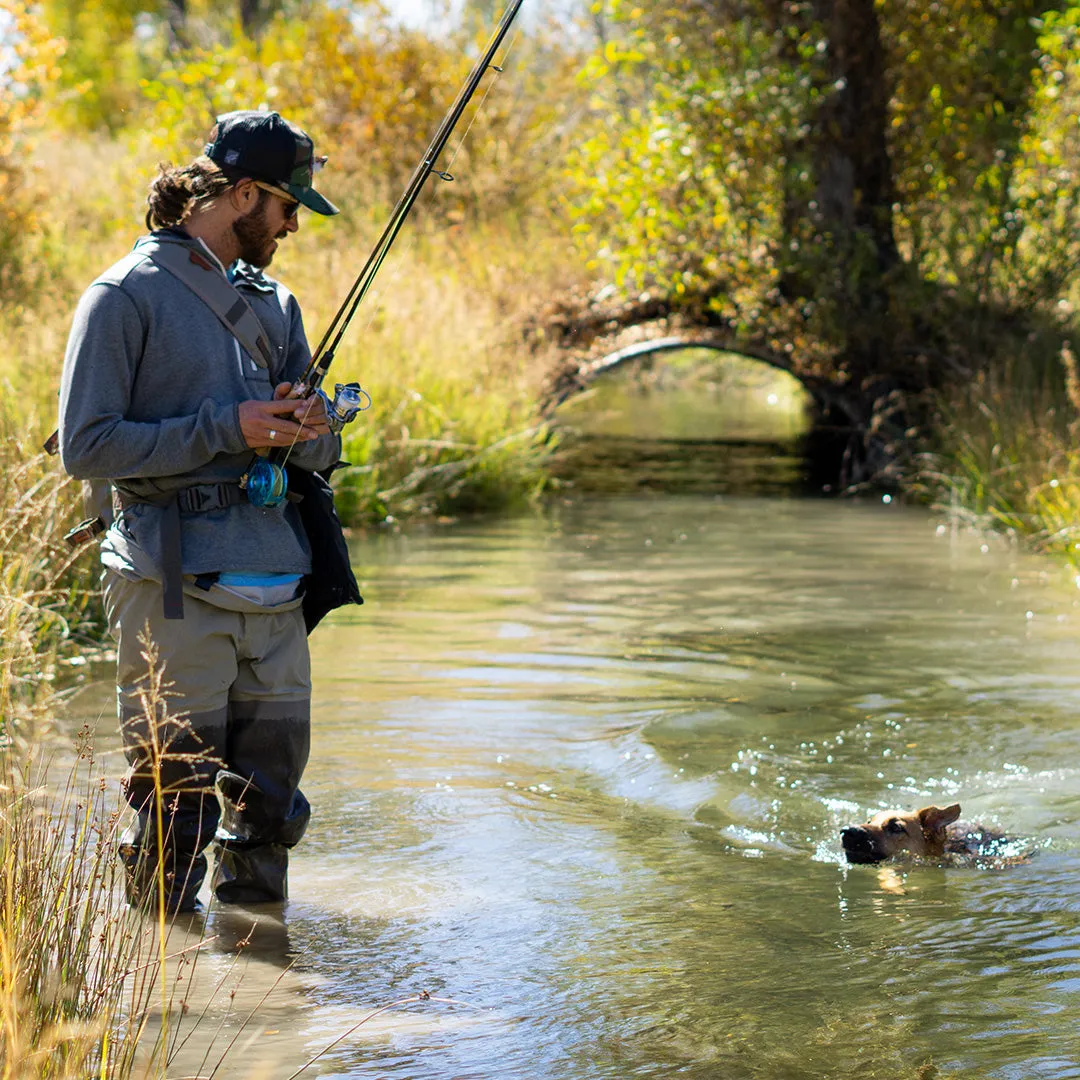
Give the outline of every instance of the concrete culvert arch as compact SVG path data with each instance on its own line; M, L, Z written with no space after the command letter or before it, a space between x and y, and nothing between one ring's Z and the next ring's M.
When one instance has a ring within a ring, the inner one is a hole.
M670 337L624 347L595 360L560 403L549 408L549 417L564 436L561 475L586 488L612 491L655 488L696 492L766 490L776 491L805 484L802 443L812 428L815 400L799 379L786 369L734 351L725 343ZM634 476L615 477L620 469Z
M597 387L622 373L635 377L670 361L671 356L692 351L743 364L743 370L758 371L757 380L773 375L781 380L783 397L799 400L803 459L807 488L832 492L858 489L868 484L888 486L895 473L895 413L903 424L903 395L886 379L852 385L849 381L803 372L792 355L754 346L727 332L695 328L674 333L640 324L611 334L600 334L583 347L558 349L541 398L542 411L556 427L563 426L575 400L587 401ZM631 333L634 339L623 345L617 340ZM582 340L578 334L570 334L566 343ZM867 414L876 418L872 424L866 420Z

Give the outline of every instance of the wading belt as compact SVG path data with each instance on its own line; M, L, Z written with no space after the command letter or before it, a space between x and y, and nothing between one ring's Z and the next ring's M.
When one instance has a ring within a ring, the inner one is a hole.
M183 619L183 581L180 513L197 513L223 509L245 501L245 494L236 482L196 485L158 496L136 496L114 487L114 503L117 513L131 505L148 504L162 509L160 524L161 565L164 615L165 619Z
M240 293L208 256L185 244L149 240L140 244L139 249L157 265L172 274L191 289L221 321L258 366L268 368L271 354L267 336L257 316ZM164 600L164 618L183 619L183 583L180 514L212 511L239 504L247 498L237 482L196 485L160 496L135 496L116 490L120 507L144 502L161 508L161 566Z

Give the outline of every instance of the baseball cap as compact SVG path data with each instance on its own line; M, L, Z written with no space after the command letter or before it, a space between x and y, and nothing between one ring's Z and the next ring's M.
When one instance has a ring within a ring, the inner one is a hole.
M275 186L315 212L324 215L335 215L340 211L312 187L314 173L327 159L314 157L313 141L306 133L274 112L239 110L219 115L204 150L205 155L220 166Z

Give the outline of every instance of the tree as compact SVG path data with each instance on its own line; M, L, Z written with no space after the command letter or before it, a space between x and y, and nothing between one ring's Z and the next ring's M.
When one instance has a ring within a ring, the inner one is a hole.
M177 52L196 47L208 48L228 43L237 37L254 37L281 9L304 6L300 0L179 0L43 0L42 16L53 34L65 40L66 48L56 100L58 114L72 127L110 130L114 133L131 124L140 107L143 81L153 79L164 63Z
M1067 48L1077 37L1076 3L1066 0L997 4L976 0L899 0L693 0L679 5L611 0L604 9L614 34L593 57L584 75L596 99L595 125L572 163L581 193L578 228L597 258L626 285L703 305L704 315L794 357L796 368L851 385L851 409L865 425L883 388L920 389L953 368L977 366L988 342L972 328L1001 324L1004 315L1055 301L1068 281L1051 266L1075 268L1079 175L1066 174L1067 144L1076 125L1075 66Z
M63 42L54 37L26 4L18 0L0 0L0 292L13 296L12 281L22 272L24 259L22 245L33 224L38 202L27 183L26 163L33 140L43 121L43 97L59 75L59 62L63 52Z

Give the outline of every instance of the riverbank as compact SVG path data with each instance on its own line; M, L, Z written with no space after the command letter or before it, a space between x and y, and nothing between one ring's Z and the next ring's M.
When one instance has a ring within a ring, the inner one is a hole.
M933 406L933 427L922 436L907 481L909 496L929 505L949 521L977 530L1002 534L1034 552L1045 554L1067 567L1080 570L1080 373L1074 355L1066 344L1056 356L1016 357L939 396Z

